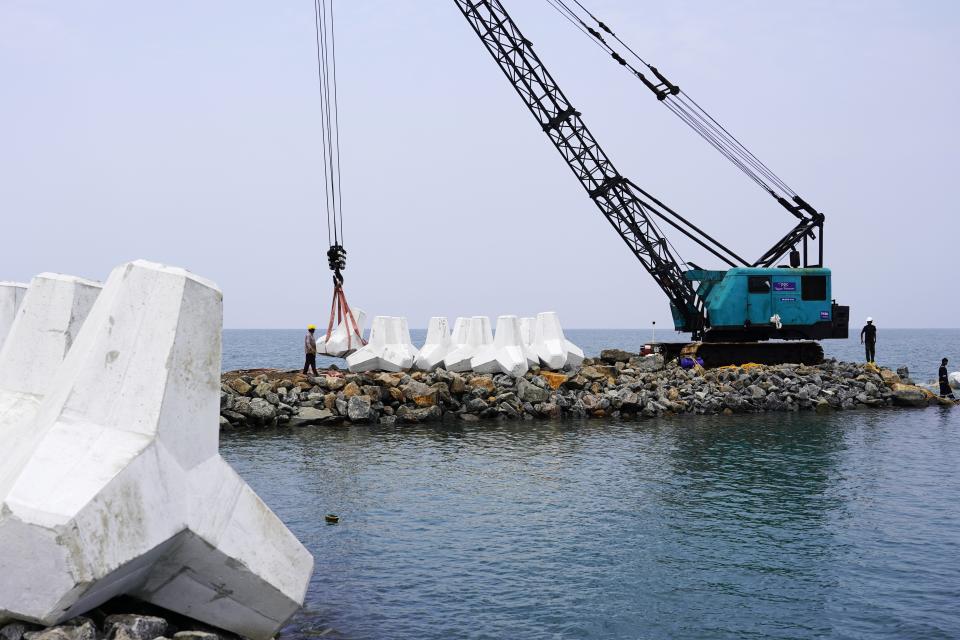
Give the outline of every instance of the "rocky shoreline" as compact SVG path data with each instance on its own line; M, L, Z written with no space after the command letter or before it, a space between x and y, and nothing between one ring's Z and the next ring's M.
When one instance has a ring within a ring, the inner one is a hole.
M331 368L315 377L292 371L266 369L226 372L221 379L221 429L293 427L360 423L401 424L441 421L518 420L609 417L617 419L637 419L686 414L727 414L796 411L836 411L897 406L924 407L933 404L954 405L910 381L906 369L898 372L868 364L828 361L820 365L760 365L686 370L657 356L642 357L621 350L604 350L600 358L586 359L580 369L570 372L554 372L534 368L523 377L449 372L440 368L431 372L371 373L355 374Z
M128 598L120 598L120 609L113 609L112 602L85 615L74 618L58 625L47 627L18 621L0 622L0 640L242 640L241 637L170 612L146 605ZM149 611L149 613L112 613L111 610L128 611Z

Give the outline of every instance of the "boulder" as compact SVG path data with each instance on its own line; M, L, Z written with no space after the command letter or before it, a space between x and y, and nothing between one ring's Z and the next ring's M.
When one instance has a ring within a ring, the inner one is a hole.
M99 634L95 624L91 620L84 618L79 618L64 624L50 627L39 631L28 632L23 635L24 640L98 640Z
M442 416L442 409L438 406L433 406L425 408L414 408L404 405L397 410L396 418L402 422L407 423L416 423L441 420Z
M651 373L660 371L665 368L665 364L664 357L660 354L652 354L647 356L631 359L630 364L633 369L638 373Z
M637 353L633 353L620 349L605 349L601 351L600 358L604 363L612 365L618 362L629 362L633 358L637 357Z
M129 640L151 640L166 635L168 627L167 621L162 618L153 616L129 614L108 615L103 624L103 629L107 640L117 640L117 634L122 631Z
M467 383L467 389L470 390L482 389L489 394L494 392L496 386L492 378L487 375L478 375L471 378Z
M351 422L368 422L375 416L375 412L371 408L372 404L369 396L363 395L358 395L349 398L347 409L347 416Z
M516 390L517 396L521 401L533 403L542 403L547 401L551 395L550 391L537 386L523 378L517 380Z
M287 424L292 427L299 427L327 422L335 418L333 412L328 408L320 409L309 407L301 407L298 412L292 416Z
M892 386L893 396L893 400L896 405L912 407L926 407L935 396L930 391L916 386L899 383Z

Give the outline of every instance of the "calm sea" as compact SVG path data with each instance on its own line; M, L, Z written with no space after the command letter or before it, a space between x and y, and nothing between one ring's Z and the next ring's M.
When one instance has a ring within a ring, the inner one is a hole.
M934 407L923 410L870 410L820 415L807 413L725 417L682 417L630 422L602 420L395 427L365 426L223 433L221 452L313 552L317 564L304 607L283 633L284 638L417 639L704 638L960 638L960 411ZM300 331L226 331L224 368L300 365ZM940 355L958 347L960 331L891 331L882 332L878 360L892 366L909 365L922 380L932 378ZM606 345L633 348L648 337L643 331L569 331L589 354ZM830 345L837 357L858 357L859 343ZM338 513L340 525L325 525L323 515Z

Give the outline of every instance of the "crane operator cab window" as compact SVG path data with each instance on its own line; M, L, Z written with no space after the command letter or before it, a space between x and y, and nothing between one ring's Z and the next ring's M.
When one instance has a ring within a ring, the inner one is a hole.
M805 301L823 301L827 300L827 278L823 275L817 275L815 276L802 276L801 281L801 298Z
M750 276L748 279L748 293L765 294L769 294L772 288L771 283L771 278L768 276Z

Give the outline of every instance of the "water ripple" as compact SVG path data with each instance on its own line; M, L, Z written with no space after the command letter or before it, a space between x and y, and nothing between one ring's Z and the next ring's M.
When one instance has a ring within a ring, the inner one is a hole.
M600 422L530 423L459 427L305 429L271 434L230 433L223 436L222 452L315 554L317 565L305 608L286 629L283 637L378 638L946 638L960 634L960 516L955 503L960 491L960 419L935 407L925 411L667 419L634 423ZM341 515L339 526L324 525L327 511Z

